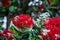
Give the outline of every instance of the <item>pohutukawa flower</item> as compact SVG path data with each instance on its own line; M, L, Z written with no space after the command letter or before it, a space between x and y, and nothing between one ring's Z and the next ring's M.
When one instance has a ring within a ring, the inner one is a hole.
M7 40L13 40L15 38L11 35L14 34L8 30L4 30L3 32L0 32L0 38L1 36L6 37Z
M11 0L2 0L2 6L5 7L9 6L11 4Z
M25 14L21 14L17 16L12 19L13 24L18 28L33 28L34 22L33 20L29 15Z
M45 8L43 4L39 6L39 11L43 11Z
M51 40L57 40L59 38L60 38L60 37L57 37L56 38L56 34L60 36L60 16L56 18L52 18L48 19L48 22L45 21L44 25L46 29L50 30L50 32L48 32L48 34L51 38Z

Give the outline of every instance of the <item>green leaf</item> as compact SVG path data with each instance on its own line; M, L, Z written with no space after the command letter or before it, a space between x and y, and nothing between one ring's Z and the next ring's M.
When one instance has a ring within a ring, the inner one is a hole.
M16 2L16 0L12 0L12 2Z
M0 36L0 40L6 40L8 39L4 36Z
M35 40L34 36L33 38L32 36L31 40Z
M10 29L11 31L15 32L15 35L18 36L20 32L13 27L15 26L11 26Z
M15 12L17 8L18 7L12 6L10 6L9 9L10 12Z
M53 5L57 3L59 1L57 0L51 0L50 6L51 5Z
M31 32L30 34L29 32L29 40L31 40L32 36Z
M0 24L0 30L2 30L2 26Z

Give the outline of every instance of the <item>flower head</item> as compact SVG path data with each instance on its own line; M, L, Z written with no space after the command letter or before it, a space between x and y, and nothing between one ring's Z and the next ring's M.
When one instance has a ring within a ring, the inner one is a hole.
M14 39L12 35L12 31L11 33L9 30L5 30L2 32L0 32L0 38L1 36L6 37L7 40L13 40Z
M18 28L26 28L27 27L28 28L32 28L34 24L33 20L29 15L25 14L21 14L17 16L12 19L13 24Z
M43 4L38 7L39 9L39 11L43 11L45 8Z
M2 6L5 7L9 6L11 3L10 1L12 0L2 0Z
M59 38L60 38L60 37L55 36L57 35L56 34L60 36L60 21L59 23L60 19L60 16L56 18L52 18L48 19L48 22L45 21L44 25L46 29L50 30L50 32L48 32L48 34L51 38L51 40L57 40Z

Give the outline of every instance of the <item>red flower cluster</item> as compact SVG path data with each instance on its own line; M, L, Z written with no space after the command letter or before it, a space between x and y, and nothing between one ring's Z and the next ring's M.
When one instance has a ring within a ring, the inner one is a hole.
M48 34L46 35L41 34L43 40L51 40L50 36Z
M43 11L45 7L44 6L43 4L39 6L39 11Z
M12 0L2 0L2 6L5 7L9 6L11 3L10 1Z
M44 24L44 25L46 29L50 30L50 32L48 32L49 37L50 35L51 40L60 40L60 16L56 18L52 18L48 19L48 23L46 20Z
M4 36L8 39L6 40L13 40L14 38L12 36L12 32L11 32L7 30L6 30L2 32L0 32L0 37L3 36Z
M32 19L29 15L25 14L21 14L17 16L12 19L13 24L18 28L26 28L24 27L28 28L32 28L34 24L33 20Z

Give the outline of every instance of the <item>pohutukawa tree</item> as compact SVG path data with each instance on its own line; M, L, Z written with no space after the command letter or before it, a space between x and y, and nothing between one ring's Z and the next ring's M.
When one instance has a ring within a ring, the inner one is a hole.
M59 40L60 38L60 31L59 27L60 29L60 24L59 19L60 21L60 15L59 17L60 13L60 1L58 0L0 0L0 16L2 17L6 16L7 18L7 22L6 26L7 24L6 30L3 29L1 25L0 26L0 39L3 40L1 39L6 40Z

